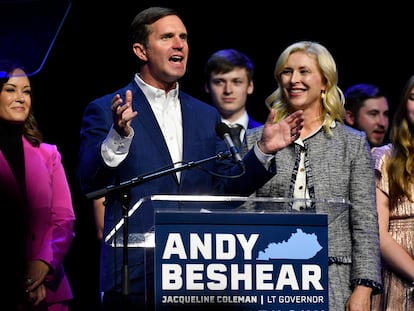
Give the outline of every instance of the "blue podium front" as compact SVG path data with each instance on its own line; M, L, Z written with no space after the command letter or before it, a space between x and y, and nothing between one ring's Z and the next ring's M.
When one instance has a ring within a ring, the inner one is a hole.
M266 209L257 209L257 202L253 202L253 208L240 208L241 204L226 200L207 204L198 200L192 202L180 203L181 208L175 209L155 208L154 213L155 243L155 303L157 311L184 310L222 310L261 311L284 310L310 310L315 311L328 310L328 216L324 213L316 213L315 209L286 212L285 208L279 209L280 202L266 202Z

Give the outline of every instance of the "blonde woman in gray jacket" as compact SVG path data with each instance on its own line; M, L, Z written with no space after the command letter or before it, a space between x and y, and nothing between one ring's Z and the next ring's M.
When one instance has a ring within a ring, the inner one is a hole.
M299 136L290 145L274 154L267 154L268 160L276 171L276 175L260 189L256 191L255 196L295 198L336 199L350 201L349 208L334 217L329 216L330 222L328 227L329 245L329 310L370 311L372 295L382 291L378 225L378 220L375 203L375 179L369 145L365 134L343 124L345 114L343 93L337 85L338 79L335 61L329 51L318 42L295 42L283 51L276 63L274 74L278 88L266 99L266 103L275 113L274 123L297 110L303 110L304 125ZM248 148L253 147L260 139L263 127L248 130L247 138Z

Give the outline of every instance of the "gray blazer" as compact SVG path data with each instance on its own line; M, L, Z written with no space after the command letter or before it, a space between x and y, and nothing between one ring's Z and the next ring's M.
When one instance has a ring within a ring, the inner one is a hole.
M328 214L329 222L328 230L329 244L329 258L330 264L337 262L352 264L350 279L354 285L369 280L370 285L378 283L372 287L381 287L379 238L375 193L375 179L372 160L368 143L365 134L341 123L337 122L332 129L334 136L328 136L323 128L313 135L304 140L305 162L308 189L312 198L319 199L326 199L345 200L350 202L349 208L338 211L331 209ZM293 193L295 162L303 148L295 143L275 154L276 175L254 194L257 196L272 197L293 197ZM252 148L261 135L263 127L247 130L246 136L248 148Z

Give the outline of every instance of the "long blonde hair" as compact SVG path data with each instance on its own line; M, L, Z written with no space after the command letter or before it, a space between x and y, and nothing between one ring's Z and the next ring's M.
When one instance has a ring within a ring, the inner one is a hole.
M414 202L414 195L411 191L414 180L414 125L409 119L407 111L407 103L410 97L411 91L414 86L414 74L406 83L403 89L397 109L394 116L390 133L390 140L393 146L393 152L388 163L389 190L391 206L395 206L405 195L411 202Z
M323 46L317 42L307 41L299 41L288 46L280 55L276 63L274 71L274 76L278 85L276 90L264 100L269 109L276 109L275 123L284 118L292 112L283 94L281 84L281 74L287 62L289 56L296 52L303 52L315 58L320 71L324 78L327 85L326 91L321 93L323 113L326 121L324 125L325 130L329 135L333 135L330 127L331 121L335 120L342 123L345 116L345 111L344 107L345 99L342 91L338 86L338 77L336 64L330 52Z

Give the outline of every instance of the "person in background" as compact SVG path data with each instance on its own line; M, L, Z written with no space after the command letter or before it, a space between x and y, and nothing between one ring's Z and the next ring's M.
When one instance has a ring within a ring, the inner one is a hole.
M345 106L346 112L345 119L345 123L352 127L365 132L371 148L373 147L380 146L384 144L389 125L389 105L387 97L378 86L370 84L362 84L354 84L344 92L345 98Z
M218 110L224 123L225 123L231 128L239 127L239 131L234 131L239 136L233 138L235 142L240 141L239 149L245 142L245 130L263 125L250 117L246 110L248 95L252 94L254 90L254 83L253 79L254 71L254 67L252 62L248 56L242 52L234 49L222 49L213 53L208 60L205 66L205 90L210 96L211 102Z
M23 67L9 60L1 60L0 65L0 187L4 220L13 224L4 237L5 247L11 243L7 258L8 266L6 270L7 275L13 274L14 278L10 283L5 284L7 291L12 288L14 305L10 310L34 310L65 311L69 310L69 303L73 297L70 285L64 269L63 262L73 240L75 216L72 204L71 194L59 152L56 146L44 142L33 113L32 102L32 87L28 76Z
M364 133L343 124L345 114L343 93L338 86L338 76L336 64L330 52L320 43L309 41L300 41L292 44L283 51L276 62L274 73L278 88L266 98L266 105L275 112L275 123L296 110L304 110L304 126L299 137L286 147L275 154L276 175L261 188L256 191L255 196L309 199L330 199L350 202L350 206L328 224L329 265L328 271L329 293L329 310L369 311L371 306L371 297L382 290L380 267L381 269L377 213L375 205L375 182L372 159L368 142ZM247 142L249 149L261 135L262 127L247 131Z
M180 89L179 79L185 74L189 54L188 33L179 13L172 9L161 7L150 7L138 13L131 24L130 33L131 48L139 63L139 71L125 87L92 101L87 105L82 118L80 137L79 164L77 174L80 189L86 195L116 185L147 174L172 169L190 161L208 159L228 149L224 140L217 135L216 128L222 121L216 108L191 96ZM303 123L302 111L298 110L277 123L273 122L274 113L270 113L264 127L263 134L252 149L244 156L241 162L224 158L206 162L202 166L163 175L122 191L109 191L104 194L106 202L103 237L107 235L122 218L124 206L153 194L207 194L248 195L268 181L274 174L273 167L269 161L278 150L289 144L300 134ZM123 248L101 243L101 289L103 293L102 310L152 310L154 306L154 274L153 249L128 248L128 294L124 294L123 271ZM148 219L151 223L129 222L128 227L130 232L142 232L153 226L153 210L137 209L135 217Z
M94 217L96 229L96 234L98 239L101 240L103 239L104 218L105 208L105 200L104 196L99 198L93 200L93 207Z
M376 184L377 184L376 197L379 221L380 239L380 246L383 263L383 268L382 272L384 288L383 293L375 298L373 310L378 311L414 311L414 76L411 76L403 89L399 103L394 116L390 132L390 143L380 147L373 148L372 152L375 162Z

